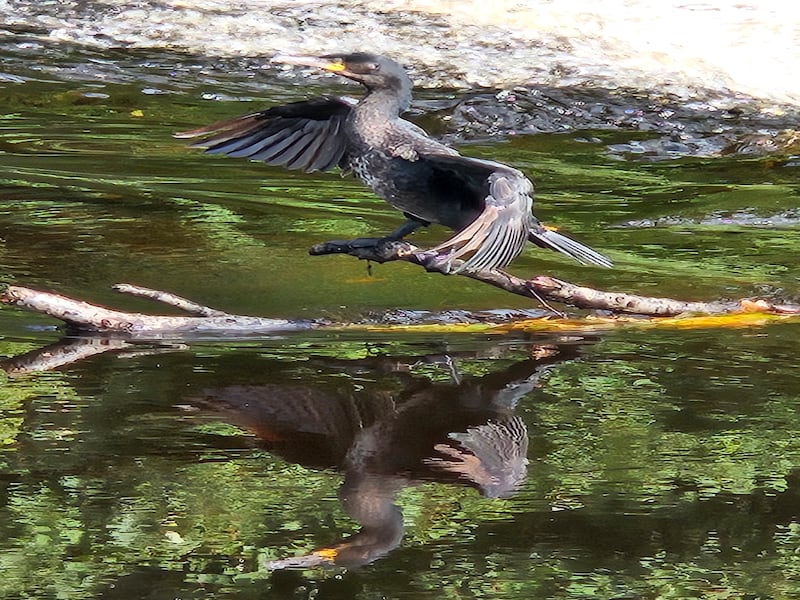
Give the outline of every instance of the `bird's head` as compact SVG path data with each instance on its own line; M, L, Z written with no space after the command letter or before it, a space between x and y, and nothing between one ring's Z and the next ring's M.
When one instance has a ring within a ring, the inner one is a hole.
M403 91L411 88L411 82L402 66L393 60L380 55L362 52L342 54L331 54L320 56L295 56L281 55L275 56L272 60L279 63L314 67L340 75L360 83L371 90L378 90L385 89Z

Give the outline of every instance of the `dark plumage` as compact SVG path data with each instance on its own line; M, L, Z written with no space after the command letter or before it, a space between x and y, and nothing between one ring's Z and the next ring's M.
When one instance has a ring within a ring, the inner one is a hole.
M314 57L276 57L274 61L321 68L361 83L368 91L360 101L344 97L325 97L278 106L176 135L183 138L204 137L193 146L205 148L207 153L240 157L309 172L339 169L352 172L378 195L405 215L408 220L387 238L398 239L422 225L437 223L455 230L455 236L425 253L436 253L449 268L455 258L465 261L459 269L477 271L504 267L520 254L528 240L539 246L557 250L582 262L610 268L611 262L601 254L542 225L532 213L532 184L520 171L499 163L461 156L457 151L432 139L421 128L399 117L410 106L412 82L399 64L385 57L364 53Z

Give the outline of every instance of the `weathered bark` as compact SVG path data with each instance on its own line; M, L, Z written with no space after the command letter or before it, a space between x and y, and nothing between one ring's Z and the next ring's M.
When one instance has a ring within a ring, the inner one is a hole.
M524 297L536 299L544 303L557 302L580 308L656 317L676 316L683 313L720 314L736 312L767 312L783 314L800 314L800 305L780 305L761 300L745 299L727 302L690 302L658 297L649 297L616 292L608 292L580 286L547 276L539 276L528 279L522 279L501 271L482 271L478 272L463 272L459 274ZM356 240L326 242L313 246L310 250L311 255L346 254L360 259L381 263L399 260L422 266L429 272L449 273L441 260L406 241L383 241L375 245L362 244ZM457 269L462 262L455 260L451 268Z
M230 317L228 313L202 305L168 292L159 290L155 290L129 284L117 284L112 288L119 292L156 301L170 305L193 315L203 317Z
M9 286L0 293L0 303L18 306L57 318L77 331L118 333L134 337L146 337L150 338L184 336L259 335L307 329L315 327L318 323L311 321L275 319L230 314L197 304L169 293L125 284L114 286L118 291L157 300L202 316L181 316L151 315L118 311L53 293L39 291L19 286Z
M326 323L318 321L275 319L231 314L205 306L167 292L125 284L114 286L117 291L158 301L188 312L194 316L152 315L118 311L60 295L18 286L8 286L0 292L0 303L22 307L60 319L71 329L81 332L116 333L128 338L149 340L166 338L217 337L229 335L263 335L324 327ZM549 307L548 302L556 302L580 308L654 317L665 317L688 313L711 315L741 312L761 312L777 314L800 314L800 306L775 304L762 300L745 299L727 302L689 302L672 299L603 291L576 285L547 276L539 276L525 280L501 271L460 272L459 274L522 296L535 299ZM431 272L448 273L440 257L426 253L407 241L354 240L325 242L311 248L310 253L315 255L341 253L380 263L401 260L419 265ZM460 261L455 261L451 268L458 268Z

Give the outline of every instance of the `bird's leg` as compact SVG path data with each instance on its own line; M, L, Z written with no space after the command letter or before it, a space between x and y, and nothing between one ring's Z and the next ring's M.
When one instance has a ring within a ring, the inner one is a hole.
M407 219L398 227L387 235L379 238L357 238L349 243L354 247L373 247L378 245L383 242L390 242L402 240L407 235L411 233L420 227L425 226L429 224L406 215Z
M420 227L429 225L429 223L415 219L407 215L406 221L382 239L390 241L396 241L400 240Z

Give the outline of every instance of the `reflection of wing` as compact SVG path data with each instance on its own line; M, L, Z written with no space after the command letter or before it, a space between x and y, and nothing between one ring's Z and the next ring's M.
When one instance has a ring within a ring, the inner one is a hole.
M452 472L477 485L483 495L487 497L505 497L511 495L519 487L526 476L528 441L527 429L523 420L518 415L502 421L490 421L484 424L468 428L466 432L452 433L448 436L459 445L439 444L434 448L447 458L429 458L424 461L428 465Z
M497 163L464 157L435 154L424 154L419 158L431 166L435 172L443 172L444 178L455 177L466 183L468 188L475 191L479 197L475 199L481 211L475 220L446 241L430 251L442 254L449 254L448 259L462 259L466 261L460 269L478 271L504 267L520 254L525 246L529 230L536 222L532 212L532 184L519 171Z
M341 411L335 395L314 387L271 384L260 386L234 385L217 389L205 390L202 399L207 407L226 412L236 423L249 429L257 430L260 424L278 424L296 431L326 435L332 435L341 429L341 421L348 421Z
M207 390L198 398L192 398L192 402L221 415L229 422L252 432L286 458L308 466L326 467L340 465L363 420L369 420L372 406L365 408L349 395L334 393L311 386L270 384L261 386L239 385Z
M347 98L330 98L326 97L280 106L219 122L194 130L175 134L180 138L205 137L191 146L205 148L207 153L246 158L261 161L271 165L303 170L307 172L329 170L340 165L346 150L346 138L342 131L344 123L355 101Z

